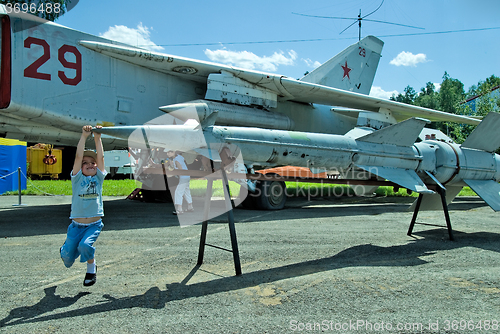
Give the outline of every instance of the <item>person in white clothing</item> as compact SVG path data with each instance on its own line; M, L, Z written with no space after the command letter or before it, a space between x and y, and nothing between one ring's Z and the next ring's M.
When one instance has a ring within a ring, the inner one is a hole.
M186 175L180 175L179 178L179 183L176 188L174 198L175 211L172 213L175 215L183 214L184 212L182 209L183 199L185 199L188 204L187 212L194 212L190 190L189 184L190 180L190 176ZM170 150L167 153L168 159L172 161L174 169L183 170L188 170L184 157L177 151L177 152Z

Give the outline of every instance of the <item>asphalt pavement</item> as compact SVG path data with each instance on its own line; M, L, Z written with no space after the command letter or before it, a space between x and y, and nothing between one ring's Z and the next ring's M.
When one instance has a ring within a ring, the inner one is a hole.
M0 196L0 254L2 261L0 292L0 332L11 333L315 333L500 333L500 216L477 197L459 198L449 206L455 241L449 240L442 211L421 212L412 236L406 236L412 213L408 211L409 198L291 198L283 211L234 210L235 224L243 275L236 277L232 253L208 246L201 267L197 263L201 225L180 227L171 203L146 203L115 197L105 197L104 229L96 244L97 282L92 288L82 286L86 265L78 262L68 270L59 258L59 248L64 241L71 201L69 196L24 196L20 207L16 196ZM224 248L231 248L227 217L221 216L209 221L207 242ZM202 205L199 201L194 204L199 211Z

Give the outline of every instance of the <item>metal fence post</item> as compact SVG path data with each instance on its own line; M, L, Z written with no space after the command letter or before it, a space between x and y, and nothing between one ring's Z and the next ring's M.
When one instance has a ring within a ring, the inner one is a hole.
M20 185L22 184L21 180L21 176L22 172L21 171L21 167L18 167L18 204L13 204L13 206L22 206L23 204L21 202L21 190L22 186Z

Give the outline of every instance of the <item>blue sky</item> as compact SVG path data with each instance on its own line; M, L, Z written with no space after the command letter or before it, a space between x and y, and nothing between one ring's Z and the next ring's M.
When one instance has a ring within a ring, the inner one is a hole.
M185 1L155 0L144 1L116 0L80 0L76 7L55 22L81 31L122 40L164 53L208 61L231 63L238 66L282 74L289 77L298 78L318 64L324 62L358 39L357 23L342 34L338 34L354 21L329 19L301 16L292 13L321 16L356 17L361 9L362 15L369 14L381 4L382 0L307 0L204 1L200 0ZM375 35L385 42L371 94L387 98L392 93L402 92L408 84L418 91L428 82L441 83L444 72L464 83L465 90L492 75L500 76L500 20L500 4L495 0L423 0L417 1L385 0L379 10L366 18L425 28L418 29L394 25L363 21L362 36ZM433 34L439 32L480 29L497 28L485 30Z

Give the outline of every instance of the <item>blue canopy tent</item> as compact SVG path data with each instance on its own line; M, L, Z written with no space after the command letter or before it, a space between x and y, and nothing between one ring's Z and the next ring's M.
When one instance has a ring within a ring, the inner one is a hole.
M23 174L21 177L21 190L26 189L26 179L25 177L26 173L27 143L22 141L2 138L0 138L0 195L8 191L14 191L18 190L18 168L20 167Z

